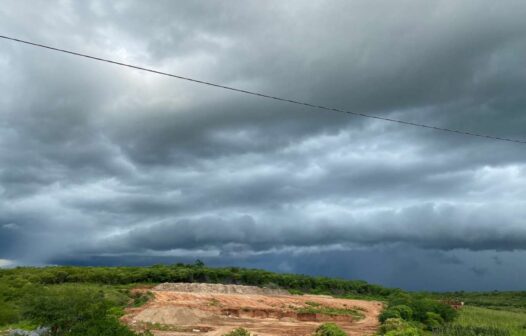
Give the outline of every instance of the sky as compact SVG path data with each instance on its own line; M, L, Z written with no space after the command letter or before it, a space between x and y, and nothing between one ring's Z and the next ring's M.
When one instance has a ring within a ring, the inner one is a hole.
M412 290L526 290L526 145L485 139L401 125L259 98L28 46L0 39L0 268L21 265L140 265L201 261L213 266L245 266L275 271L360 279L378 284ZM422 1L418 0L316 1L52 1L6 0L0 7L0 34L238 88L372 115L526 141L526 66L526 3L521 0Z

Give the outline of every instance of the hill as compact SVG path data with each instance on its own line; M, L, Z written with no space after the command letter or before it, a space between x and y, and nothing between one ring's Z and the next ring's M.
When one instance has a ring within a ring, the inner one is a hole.
M67 266L45 267L24 267L0 270L0 331L20 327L32 329L40 325L51 327L52 335L132 336L141 333L149 335L150 329L132 331L118 321L130 310L142 306L158 296L147 289L164 282L201 283L254 286L268 288L260 293L288 293L291 306L296 305L299 311L277 313L282 319L287 314L307 313L316 315L315 321L340 319L336 317L327 319L323 316L346 316L352 309L346 309L334 300L320 306L316 299L295 299L291 296L314 295L323 295L341 300L375 300L386 308L379 317L384 334L391 336L393 332L420 332L452 321L457 313L448 306L425 294L411 294L398 289L391 289L361 281L291 274L281 274L261 270L232 267L222 268L211 268L198 261L194 264L158 265L147 267L83 267ZM223 288L226 292L234 289L227 286ZM244 308L231 306L232 311ZM267 312L274 317L275 312ZM225 299L226 303L234 301ZM361 304L363 308L369 305Z

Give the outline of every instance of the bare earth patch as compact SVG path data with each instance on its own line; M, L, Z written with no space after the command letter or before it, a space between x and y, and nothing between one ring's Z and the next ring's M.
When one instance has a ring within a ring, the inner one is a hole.
M154 299L142 307L129 310L122 320L136 330L149 329L157 336L205 335L212 336L219 336L241 326L260 336L277 336L285 335L296 336L311 335L320 324L326 322L335 322L350 335L373 335L379 326L378 317L383 307L381 302L332 298L328 296L306 295L300 296L285 294L281 291L276 291L247 286L200 284L162 284L153 289Z

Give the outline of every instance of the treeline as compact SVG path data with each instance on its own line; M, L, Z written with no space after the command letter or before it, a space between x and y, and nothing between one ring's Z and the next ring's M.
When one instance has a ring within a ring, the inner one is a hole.
M298 293L326 294L339 296L354 295L377 297L385 297L400 291L396 289L390 289L368 283L364 281L340 279L291 274L282 274L261 270L232 267L224 268L212 268L204 266L200 261L193 264L157 265L146 267L87 267L65 266L36 268L32 267L22 267L0 271L0 281L4 279L12 282L41 284L88 283L112 285L118 285L141 283L186 282L196 282L247 285L275 288L281 288Z
M460 301L470 306L475 306L496 309L503 309L507 310L514 309L523 311L526 310L526 291L518 291L514 292L504 291L478 292L472 292L456 291L458 292L440 293L432 293L431 295L436 298L446 300Z

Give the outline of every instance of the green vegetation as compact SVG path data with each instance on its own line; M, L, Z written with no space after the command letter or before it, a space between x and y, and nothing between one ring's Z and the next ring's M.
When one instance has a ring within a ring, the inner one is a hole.
M132 306L135 307L140 307L151 299L153 298L153 294L150 292L142 293L144 292L133 292L129 294L133 301Z
M385 297L400 290L386 288L357 280L349 280L291 274L281 274L255 269L246 269L234 267L224 268L208 268L198 262L192 265L181 264L173 265L157 265L149 267L75 267L69 266L38 268L19 268L7 270L0 270L0 282L4 279L15 279L19 282L48 285L70 283L86 283L112 285L141 284L170 282L197 282L231 284L248 285L273 288L283 288L299 294L305 293L344 296L358 296Z
M448 305L442 303L435 298L431 298L424 294L417 294L399 293L388 297L388 308L383 311L379 318L383 324L381 332L385 335L391 336L406 335L417 335L421 334L421 330L426 330L430 331L443 326L454 321L459 313Z
M487 292L462 292L440 293L434 293L430 295L445 300L451 300L464 302L467 306L473 306L482 307L499 310L526 312L526 291L508 292L501 292L497 291Z
M526 336L526 313L491 309L478 307L471 307L467 306L460 310L460 317L452 324L445 328L438 328L434 334L439 335L457 335L461 336L465 335L498 336Z
M133 286L147 287L164 282L199 282L250 285L273 288L284 288L295 294L324 294L347 298L376 299L385 302L388 308L381 315L382 328L381 333L388 336L421 335L423 330L441 330L454 326L470 327L467 323L451 324L457 315L456 311L439 301L444 298L433 294L410 294L397 289L389 289L359 281L274 273L255 269L231 268L208 268L201 261L194 264L158 265L147 267L70 267L20 268L0 270L0 332L9 327L34 328L40 324L53 328L54 335L87 335L130 336L136 334L119 323L118 318L122 316L126 307L140 306L152 298L148 290L132 291ZM340 309L324 307L314 302L309 302L300 312L332 315L343 314L361 317L363 313L355 309ZM492 307L522 309L524 301L513 299L513 306L504 306L505 300L500 297L487 296L483 300L479 297L472 297L473 301L486 304ZM328 325L319 330L319 335L325 335L335 328ZM513 322L516 330L526 322ZM211 300L210 305L220 304ZM511 336L524 334L511 333Z
M320 325L317 329L314 335L315 336L347 336L347 334L339 327L336 324L332 323L327 323Z
M106 318L106 313L109 308L109 303L104 297L103 292L92 291L88 289L62 288L42 288L38 295L26 297L22 307L22 315L37 324L49 326L55 335L64 335L68 331L81 325L85 325L85 321L88 321Z
M333 323L326 323L319 326L316 330L313 336L348 336L340 327ZM242 328L238 328L222 336L252 336L246 329Z
M210 306L214 306L218 307L221 306L221 302L215 298L212 298L209 303Z
M251 335L246 329L242 328L238 328L234 330L222 336L251 336Z
M117 319L124 314L124 308L140 306L151 298L151 293L144 291L131 291L130 289L137 286L145 287L164 282L199 282L248 285L273 288L284 288L299 294L307 293L343 296L384 298L400 291L369 284L363 281L355 281L288 274L279 274L260 270L231 267L227 268L206 268L201 261L194 264L158 265L147 267L46 267L42 268L26 267L0 270L0 333L8 328L17 328L32 329L39 325L51 326L54 335L91 335L126 336L135 334L119 323ZM308 306L314 310L329 314L342 313L358 315L353 309L337 312L318 307Z
M297 309L298 314L299 313L321 314L328 315L347 315L355 317L358 319L364 318L364 314L355 309L343 309L331 307L327 307L317 304L315 305L310 305Z
M440 300L449 301L464 302L465 306L459 310L459 318L453 323L448 324L434 330L433 334L437 335L470 336L474 335L487 336L526 336L526 292L504 292L495 291L491 292L468 292L434 293L427 295Z
M450 325L446 326L443 326L434 330L432 335L441 336L511 336L509 330L493 327L489 327L469 326L471 327L456 325Z
M382 323L380 330L380 335L395 336L418 336L423 334L420 326L414 323L408 322L400 318L389 318Z
M12 328L31 330L40 325L51 327L52 335L87 335L128 336L137 335L119 323L118 318L124 314L124 307L133 306L145 301L143 297L138 297L129 290L130 286L118 285L112 286L106 285L75 283L65 283L54 285L46 285L21 277L11 275L5 277L6 272L0 272L0 314L2 318L0 322L0 336L4 330Z
M58 336L66 335L77 336L94 336L98 335L111 336L131 336L136 335L119 322L111 309L118 307L118 302L110 300L105 294L103 290L94 290L88 287L76 286L53 286L39 288L38 292L34 292L30 295L23 297L20 306L21 317L37 325L43 325L51 328L51 334Z

